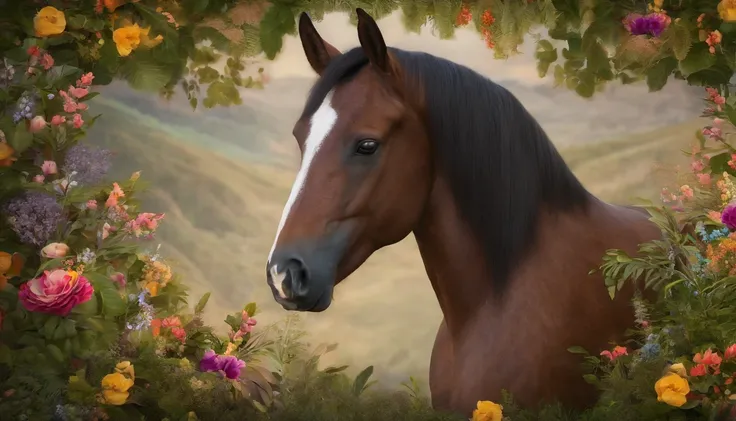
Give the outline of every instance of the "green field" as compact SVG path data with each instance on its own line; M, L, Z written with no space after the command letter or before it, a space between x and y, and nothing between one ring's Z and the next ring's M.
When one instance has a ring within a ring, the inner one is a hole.
M133 171L142 170L143 178L153 186L143 201L151 211L164 212L168 215L157 236L164 254L171 257L175 266L192 287L194 296L212 290L208 321L218 324L225 314L250 301L257 301L264 309L258 320L264 322L274 321L286 315L273 301L265 282L264 265L280 215L296 171L296 162L287 156L276 156L264 161L258 158L278 149L267 143L269 132L265 131L250 139L228 139L226 127L208 131L227 119L192 122L163 114L153 116L142 107L109 100L96 100L92 110L104 114L89 138L94 142L117 152L114 177L128 177ZM412 236L398 244L378 252L337 291L335 304L325 313L304 315L303 320L313 342L340 342L339 350L325 357L325 363L344 363L354 365L354 370L373 363L379 379L393 385L412 374L422 379L425 375L434 336L441 317ZM562 150L563 154L587 188L605 200L624 204L637 196L656 199L660 185L654 168L657 163L671 167L686 160L678 151L687 147L701 122L693 121L659 130ZM190 112L190 120L205 118ZM169 110L173 115L185 110Z

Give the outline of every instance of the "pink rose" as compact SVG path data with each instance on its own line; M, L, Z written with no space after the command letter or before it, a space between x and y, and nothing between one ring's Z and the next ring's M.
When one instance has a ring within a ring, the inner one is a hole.
M81 115L79 114L74 114L73 119L73 126L78 129L79 129L83 126L84 122Z
M110 277L114 283L116 283L120 288L124 288L126 284L126 278L124 274L120 272L116 272L112 274L111 273Z
M41 65L45 70L49 70L54 64L54 60L50 54L44 53L40 60Z
M36 116L31 120L29 130L32 133L36 133L44 129L47 125L47 123L43 116L38 115L40 116Z
M70 96L80 99L87 95L89 92L89 90L85 88L80 87L76 87L70 86L68 90Z
M63 243L55 242L56 243L51 243L45 246L41 251L41 255L44 257L53 259L63 257L67 255L70 250L69 246Z
M93 81L94 77L94 75L90 72L85 74L77 81L77 87L83 88L91 85Z
M45 175L56 174L58 171L57 165L55 161L53 161L45 160L41 166L42 171Z
M33 177L33 181L40 184L44 182L45 178L44 175L39 174Z
M109 237L110 233L116 231L116 228L110 225L109 223L105 222L102 228L102 238L103 240Z
M96 200L89 200L86 204L86 208L92 210L96 210L98 206Z
M64 116L58 115L56 115L52 117L51 124L55 126L58 126L66 122L66 118Z
M21 303L28 311L47 313L66 317L74 307L91 299L94 292L93 288L87 279L76 272L62 269L56 269L51 271L46 271L40 276L21 285L18 296Z

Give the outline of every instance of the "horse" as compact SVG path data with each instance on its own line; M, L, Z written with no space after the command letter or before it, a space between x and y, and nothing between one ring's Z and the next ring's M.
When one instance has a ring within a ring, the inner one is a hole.
M301 152L301 165L283 211L266 267L266 279L276 302L289 311L324 312L330 305L335 286L360 267L373 252L413 234L443 315L430 360L430 396L435 409L469 415L479 400L501 401L503 389L509 392L518 404L531 407L554 401L575 409L592 405L600 394L583 379L580 356L567 351L573 345L598 353L624 340L635 321L631 300L635 287L627 287L611 300L599 272L594 273L607 249L618 248L635 255L641 243L662 237L660 231L642 210L605 203L586 190L569 168L538 122L509 91L469 68L429 54L387 47L377 23L363 10L357 9L359 46L344 53L322 39L306 13L299 17L299 34L306 58L318 77L292 130Z

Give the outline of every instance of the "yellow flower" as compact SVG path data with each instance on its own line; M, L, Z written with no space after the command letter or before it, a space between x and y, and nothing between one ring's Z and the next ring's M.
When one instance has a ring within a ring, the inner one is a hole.
M477 408L473 412L471 421L501 421L503 417L503 412L502 414L503 407L500 405L490 401L477 401Z
M125 403L129 396L128 390L134 385L134 380L127 377L124 374L117 372L106 375L102 380L101 385L103 390L102 395L104 402L111 405L121 405Z
M676 374L684 378L687 377L687 371L685 367L682 363L676 363L669 366L668 370L671 374L672 373Z
M127 374L130 378L134 380L135 378L134 366L128 361L123 361L119 363L118 363L115 368L116 372L123 374Z
M722 0L718 5L717 9L722 20L728 22L736 21L736 0Z
M150 27L141 29L141 45L142 45L148 48L152 48L160 44L163 40L162 35L158 35L154 38L150 38L149 34L150 30Z
M687 380L676 373L670 373L665 375L656 382L655 389L659 401L675 407L679 407L685 404L687 400L686 395L691 391Z
M46 37L63 33L66 26L66 20L63 12L51 6L48 6L41 9L34 18L34 29L37 37Z
M156 297L158 295L159 289L159 285L157 282L154 281L146 283L145 288L149 293L152 297Z
M139 47L141 40L142 29L136 24L129 25L116 29L113 33L113 40L116 45L119 55L123 57L130 55L132 51Z

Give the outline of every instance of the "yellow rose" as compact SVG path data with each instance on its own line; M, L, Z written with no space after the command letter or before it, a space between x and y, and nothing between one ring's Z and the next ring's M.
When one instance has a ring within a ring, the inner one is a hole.
M659 401L675 407L679 407L685 404L687 400L686 395L691 391L687 380L676 373L670 373L665 375L656 382L655 389Z
M66 26L66 20L63 12L51 6L48 6L41 9L34 18L34 29L37 37L46 37L63 33Z
M500 405L490 401L477 401L477 408L473 412L472 417L472 421L501 421L503 417L503 412L502 414L503 407Z
M129 396L128 390L134 385L134 381L123 374L118 372L117 372L106 375L102 380L101 385L103 390L102 395L105 403L112 405L120 405L124 404Z
M142 31L139 25L133 24L116 29L113 33L113 40L116 45L119 55L123 57L127 56L140 45Z
M717 9L722 20L728 22L736 21L736 0L722 0L718 5Z
M668 370L669 372L674 373L684 378L687 377L687 371L685 367L682 363L676 363L669 366Z
M135 377L134 366L128 361L123 361L119 363L118 363L115 368L116 372L123 374L127 374L131 379L135 379Z

